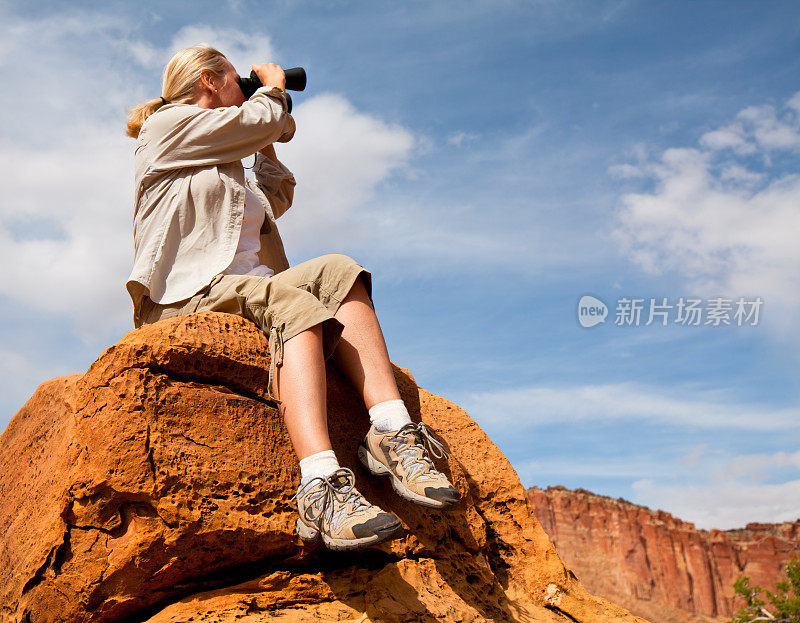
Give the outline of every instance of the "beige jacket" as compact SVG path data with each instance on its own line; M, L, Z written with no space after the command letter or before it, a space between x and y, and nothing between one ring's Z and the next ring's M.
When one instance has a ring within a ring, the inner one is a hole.
M291 205L295 180L287 168L257 153L254 169L256 184L246 179L241 161L271 143L289 141L295 132L295 121L286 111L286 97L280 89L260 87L251 98L239 107L208 109L186 104L166 104L146 120L138 137L135 153L134 265L126 286L136 308L144 295L161 304L177 302L192 296L231 264L238 244L244 211L245 183L261 200L267 215L261 231L260 262L277 273L289 267L275 222Z

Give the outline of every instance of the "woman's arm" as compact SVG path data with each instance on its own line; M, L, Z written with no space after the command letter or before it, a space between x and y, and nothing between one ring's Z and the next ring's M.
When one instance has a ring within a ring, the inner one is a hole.
M281 163L278 161L274 146L274 144L270 144L258 151L263 155L277 164Z
M275 152L274 145L269 144L256 154L256 160L253 170L256 182L269 200L272 208L274 218L278 218L288 210L292 203L295 184L295 178L289 169L278 160Z
M170 107L150 117L143 127L139 137L139 146L146 149L151 171L159 171L189 167L213 165L241 160L275 141L289 141L295 130L294 120L286 111L285 93L278 88L260 87L252 97L240 106L206 109L191 105Z

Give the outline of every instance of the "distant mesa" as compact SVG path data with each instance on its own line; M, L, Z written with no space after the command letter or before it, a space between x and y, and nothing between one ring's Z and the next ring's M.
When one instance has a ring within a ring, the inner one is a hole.
M622 605L653 623L727 623L740 604L734 605L733 583L739 576L748 575L752 583L773 589L789 559L800 551L800 520L778 524L749 524L746 528L735 530L702 530L663 511L657 511L622 500L598 495L582 489L571 490L558 486L545 489L528 488L528 496L534 513L553 542L561 557L590 591Z

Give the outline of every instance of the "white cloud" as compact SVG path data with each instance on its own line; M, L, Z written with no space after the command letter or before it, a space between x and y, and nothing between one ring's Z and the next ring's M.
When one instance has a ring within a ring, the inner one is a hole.
M381 187L415 176L409 160L426 147L426 138L356 110L341 94L325 93L300 102L295 111L298 129L291 143L275 145L278 155L293 171L297 179L294 207L278 222L289 253L299 256L327 251L333 244L358 258L379 251L379 261L385 264L386 271L400 273L405 277L428 276L434 271L461 270L477 257L487 258L472 270L492 269L501 264L524 270L536 269L540 265L530 260L530 249L537 235L527 230L502 231L489 229L486 222L492 215L480 206L459 203L430 205L416 198L396 197ZM380 204L374 201L380 195Z
M625 179L637 178L646 176L647 173L640 167L628 164L620 164L609 167L608 170L609 174L616 178Z
M0 274L0 294L24 305L75 319L78 330L89 340L100 341L130 324L131 311L124 284L132 260L131 207L132 185L131 140L123 136L123 102L134 103L137 95L100 50L114 51L125 24L111 19L53 18L45 20L15 22L7 28L13 35L7 40L15 63L0 70L4 80L13 75L19 82L16 89L43 95L28 99L22 107L8 90L0 100L0 110L7 122L0 138L0 182L5 190L0 207L0 261L7 269ZM66 53L74 36L92 42L78 54ZM41 67L48 67L47 89L41 89Z
M797 113L800 113L800 92L798 92L788 100L786 106L791 109Z
M788 468L800 471L800 451L792 453L780 452L769 454L753 454L739 456L729 460L723 468L717 470L718 478L732 477L737 478L746 476L756 481L762 481L769 477L770 473L778 469Z
M644 172L656 182L653 192L624 195L618 217L616 235L635 262L648 272L674 271L685 276L698 293L709 296L761 296L765 299L764 310L779 327L792 321L800 309L800 252L796 232L800 230L800 175L780 169L781 157L800 151L800 119L795 106L799 93L779 111L770 106L750 107L741 112L733 124L702 135L700 148L674 148L666 150L657 161L650 161L630 169ZM616 167L616 174L632 171ZM761 166L752 163L760 156Z
M0 373L4 378L13 377L16 383L26 386L17 392L21 396L29 396L32 392L29 387L35 388L41 381L43 374L47 378L63 375L71 372L61 365L50 365L32 360L17 352L6 349L0 349ZM6 393L17 388L7 385Z
M648 435L646 447L652 445L651 432L639 433L630 428L635 423L643 428L655 424L661 427L712 426L719 430L742 428L764 436L773 429L781 435L797 434L798 411L773 411L730 406L713 399L713 395L701 397L681 388L678 394L691 394L688 400L680 401L655 395L642 396L644 389L618 386L583 386L557 389L537 388L527 392L501 392L481 398L471 405L469 400L461 402L479 424L502 440L511 425L519 436L527 426L563 424L565 432L576 429L575 422L607 423L610 431L624 429L627 440L614 454L582 456L569 453L546 453L543 458L514 462L522 483L596 482L600 480L630 483L631 493L623 496L638 504L666 511L701 528L729 529L742 527L749 522L778 522L800 519L800 451L738 454L717 445L715 436L702 435L709 440L686 448L680 441L680 436L671 435L658 450L644 451L636 442L636 436Z
M567 434L584 423L588 425L605 424L610 431L623 430L628 441L612 456L547 456L543 459L516 462L515 466L523 483L562 482L566 479L588 482L605 479L632 483L632 494L625 497L654 509L662 509L701 528L735 529L753 521L775 522L800 518L800 451L735 455L714 445L714 432L745 431L752 435L778 434L784 436L797 435L800 409L728 402L724 390L700 391L687 387L671 387L669 392L635 383L618 383L601 385L533 386L467 395L460 403L486 431L497 439L509 441L507 432L513 428L517 437L537 427L559 425ZM674 439L654 454L641 452L636 443L637 436L649 435L654 426L676 430L705 429L704 436L709 442L683 449Z
M126 45L131 58L143 67L150 69L162 69L169 58L168 50L153 45L143 40L139 39L128 41Z
M730 529L743 527L750 522L772 522L793 521L800 518L800 480L768 485L751 485L734 482L721 485L713 484L687 485L659 484L650 479L642 479L633 483L634 496L632 501L652 508L665 510L684 520L692 522L700 529Z
M631 482L631 493L623 496L635 503L666 511L703 529L727 529L740 528L751 522L770 522L793 521L800 517L800 453L754 454L733 456L705 443L687 450L681 461L676 457L638 453L634 447L615 456L579 458L573 456L555 457L549 456L543 460L524 461L515 466L523 483L557 483L565 480L584 482L599 478ZM762 482L769 474L771 482Z
M103 129L79 127L63 135L63 142L46 149L33 150L14 145L0 147L0 159L6 189L16 184L17 192L13 200L0 205L0 262L9 269L0 274L0 293L21 303L59 315L72 316L87 336L128 324L130 320L129 300L124 285L132 260L132 247L130 198L132 178L128 169L130 152L119 127ZM21 219L27 223L11 230L8 225ZM57 230L55 237L47 234L51 229Z
M426 279L434 275L441 277L464 274L467 270L474 276L496 275L496 270L505 270L515 274L534 275L549 263L554 263L568 255L567 251L549 248L545 231L532 231L521 224L516 230L504 226L508 223L498 224L485 205L442 202L435 206L418 199L394 201L363 212L359 215L360 223L353 225L361 232L364 243L360 248L375 255L375 260L383 265L382 274L392 273L410 279ZM531 257L531 248L542 250L541 256Z
M357 222L361 220L357 213L375 196L378 185L395 173L403 170L415 144L413 135L405 128L388 124L374 116L357 111L342 95L328 93L316 96L301 103L294 112L298 128L292 142L275 146L278 155L293 171L298 181L293 209L280 221L282 234L296 246L323 247L333 238L352 241L359 233L366 234Z
M682 450L672 442L654 452L644 452L632 441L613 455L600 456L548 455L543 459L518 462L514 465L523 483L563 483L565 479L574 482L591 482L600 479L630 482L631 493L623 496L635 503L666 511L683 520L695 523L698 528L730 529L743 527L750 522L770 522L793 521L800 517L800 451L745 454L735 454L716 446L714 438L710 436L709 441L682 449L683 456L674 453Z
M699 527L725 529L744 527L748 522L770 522L793 521L800 517L800 451L733 455L729 452L713 448L709 442L687 450L681 467L677 461L671 461L672 473L652 473L642 470L641 475L632 485L635 502L666 510L683 519L694 523Z
M748 142L743 128L741 124L735 124L730 126L711 131L703 135L700 140L701 144L706 147L713 150L732 149L737 152L742 154L753 153L756 147Z
M746 133L752 136L753 141L761 148L767 150L783 150L800 148L800 120L790 108L784 115L780 115L772 105L748 107L739 113L738 118L743 123Z
M279 57L268 35L250 34L234 29L226 28L215 28L208 25L198 24L183 27L172 38L169 45L161 47L139 40L130 40L127 44L132 57L144 67L153 70L162 70L171 57L179 50L198 44L208 44L222 52L242 75L249 75L252 64L267 62L279 62Z
M747 187L752 188L764 182L767 176L765 174L752 171L743 166L736 164L728 164L721 167L720 177L723 181Z
M782 408L726 402L720 399L720 392L704 392L683 388L678 393L673 386L669 392L633 383L616 383L612 384L559 386L532 386L489 392L468 394L462 401L464 406L479 423L491 430L502 430L507 424L524 422L526 427L556 423L629 421L659 423L675 426L715 429L733 429L758 431L797 430L800 413L799 408Z
M279 223L288 250L298 255L329 249L332 244L359 259L366 256L381 275L412 279L437 275L492 273L499 269L528 275L538 273L544 266L575 262L575 254L545 226L529 199L504 197L496 179L481 165L481 188L473 199L452 199L459 191L442 195L428 187L442 183L416 171L410 162L432 147L429 138L360 113L338 94L323 94L300 103L296 111L298 131L291 143L276 146L279 157L291 167L298 178L294 206ZM523 136L500 140L498 144L472 151L456 176L479 164L472 160L518 160L523 149L521 142L529 141L534 131Z
M703 135L700 140L701 145L712 150L731 149L740 154L753 154L759 151L792 150L800 148L800 121L796 113L800 111L797 104L799 93L785 103L783 114L770 105L747 107L737 115L736 121L729 125L709 132Z
M525 461L516 464L515 468L522 483L547 483L562 482L566 479L585 482L595 479L620 479L628 481L639 479L643 476L665 478L675 474L675 466L651 455L624 454L611 457L603 456L577 458L573 455L565 455L559 458L547 455L546 459Z
M461 131L453 133L447 137L447 143L453 145L460 148L463 144L471 142L477 139L478 135L474 133L467 132Z
M35 360L18 352L7 349L0 349L0 431L4 429L13 414L29 399L36 389L44 380L74 372L65 365L50 361Z

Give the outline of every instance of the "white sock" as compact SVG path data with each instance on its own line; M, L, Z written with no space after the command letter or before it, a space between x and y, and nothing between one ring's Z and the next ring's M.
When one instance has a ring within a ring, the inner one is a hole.
M395 431L412 422L406 407L402 399L394 399L378 403L369 409L369 416L372 423L378 431L383 432Z
M340 466L333 450L328 450L313 454L299 461L301 472L301 487L313 479L319 477L327 477L340 468Z

